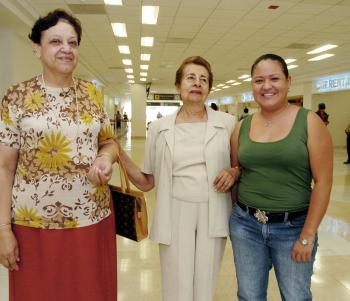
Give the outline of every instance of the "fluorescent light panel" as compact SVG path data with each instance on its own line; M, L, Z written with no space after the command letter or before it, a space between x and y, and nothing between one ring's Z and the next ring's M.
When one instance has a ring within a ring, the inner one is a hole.
M250 76L246 74L243 75L238 78L241 79L249 78Z
M140 76L147 77L148 73L147 75L147 72L140 72Z
M142 24L157 24L157 20L159 12L159 6L142 6Z
M331 54L327 53L325 54L324 54L314 57L310 59L307 60L309 61L317 61L321 60L334 56L334 54Z
M126 27L125 23L111 23L113 31L115 36L122 37L127 37Z
M296 61L296 59L295 59L289 58L291 59L287 59L285 60L286 64L289 64Z
M307 52L307 54L315 54L332 49L338 47L338 45L329 44L325 44L327 45L322 46L311 51Z
M252 80L250 77L245 79L242 81L247 81L247 82Z
M131 68L128 68L124 69L126 73L133 73L133 69Z
M226 81L226 83L233 83L237 81L235 80L230 80Z
M132 61L129 59L123 59L122 62L124 65L132 65Z
M141 37L141 46L148 47L152 47L154 42L154 38L152 37Z
M122 0L104 0L105 5L115 5L122 6L123 4L122 5Z
M119 45L118 48L120 53L123 54L130 54L130 50L128 45Z
M243 83L237 82L236 82L232 84L233 86L240 85Z
M130 79L134 79L134 75L130 75L132 74L126 76L128 77L126 78Z
M299 67L299 65L288 65L287 68L288 66L288 70L293 69Z
M128 83L135 83L135 81L133 80L128 80Z
M143 70L148 70L149 66L150 65L140 65L140 69Z
M140 78L140 81L146 81L146 78Z
M151 55L152 54L141 54L141 56L140 56L142 61L150 61Z
M222 87L226 85L223 84L218 84L217 87Z

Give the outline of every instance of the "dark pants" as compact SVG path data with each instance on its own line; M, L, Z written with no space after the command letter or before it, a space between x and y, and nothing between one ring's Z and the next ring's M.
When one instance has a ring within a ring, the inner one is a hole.
M348 156L347 161L350 162L350 135L347 135L347 154Z

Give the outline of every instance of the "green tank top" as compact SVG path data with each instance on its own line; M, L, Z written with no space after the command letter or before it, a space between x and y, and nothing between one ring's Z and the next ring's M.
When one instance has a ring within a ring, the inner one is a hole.
M238 187L238 197L239 201L251 207L273 212L287 211L289 212L298 211L307 207L310 201L312 176L309 161L309 156L307 146L307 118L308 110L301 108L298 112L292 128L288 135L283 139L273 142L264 143L252 141L249 136L250 129L251 125L252 115L248 116L242 123L239 135L239 141L238 156L242 171Z

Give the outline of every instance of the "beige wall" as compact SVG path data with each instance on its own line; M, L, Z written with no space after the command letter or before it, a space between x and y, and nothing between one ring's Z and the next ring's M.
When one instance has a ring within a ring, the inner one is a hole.
M328 93L318 94L314 94L312 97L312 110L317 112L318 103L322 102L326 104L326 111L329 115L329 123L328 127L332 137L334 146L337 147L345 147L346 143L346 136L344 131L347 125L350 121L350 90L346 90L344 91L332 92Z

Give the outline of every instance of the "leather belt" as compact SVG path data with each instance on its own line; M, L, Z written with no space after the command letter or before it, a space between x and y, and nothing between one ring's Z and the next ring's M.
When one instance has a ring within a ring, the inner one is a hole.
M256 218L259 222L264 224L269 223L276 223L283 222L294 219L295 218L306 215L308 210L306 209L300 211L294 212L266 212L262 210L255 208L250 207L238 201L237 204L240 208Z

